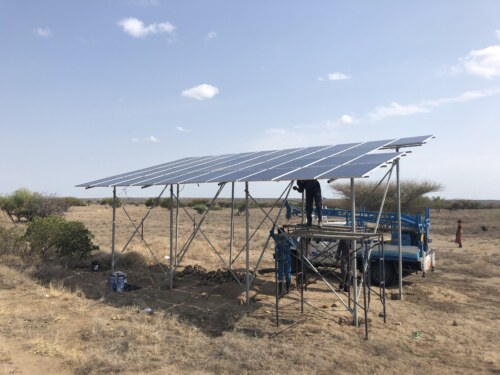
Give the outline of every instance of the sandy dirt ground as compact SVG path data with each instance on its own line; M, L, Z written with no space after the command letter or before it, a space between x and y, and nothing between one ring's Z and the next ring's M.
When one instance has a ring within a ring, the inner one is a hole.
M225 275L208 272L223 267L205 241L194 244L194 254L187 255L182 265L203 265L195 271L178 271L173 291L167 288L166 276L156 264L144 242L134 239L130 248L144 255L124 257L119 268L127 273L129 282L141 286L140 290L115 294L106 288L108 271L104 262L100 272L90 272L89 261L71 262L51 262L31 268L15 256L3 256L0 266L0 374L100 374L118 372L125 374L200 373L256 373L381 374L500 374L500 341L497 334L500 323L500 210L443 211L432 213L432 245L437 251L437 270L426 277L412 275L404 279L404 301L392 300L398 289L387 289L387 323L380 317L381 303L373 296L369 316L369 340L364 339L364 329L351 326L348 313L321 281L310 285L305 295L304 314L300 310L300 294L295 290L280 302L280 326L276 326L274 276L272 272L259 273L252 288L250 307L243 304L244 294L240 286ZM96 235L95 240L105 252L109 250L110 226L110 209L92 206L72 209L67 218L82 220ZM145 226L145 237L152 237L150 248L156 257L163 260L169 241L156 233L169 234L161 218L169 215L166 211L151 217L152 221ZM228 230L223 224L228 212L219 212L209 221L205 233L217 248L226 247ZM132 227L123 216L118 221L118 242L123 246ZM456 222L459 218L464 222L464 247L459 249L453 241ZM264 271L272 266L271 250L264 254L262 266ZM236 217L237 237L244 233L243 218ZM265 243L267 230L254 240L255 248ZM259 211L252 211L253 228L259 224ZM234 271L241 276L244 263L237 260ZM130 208L137 218L145 212L143 208ZM251 259L254 263L260 257L260 251L254 250ZM181 234L188 228L180 227Z

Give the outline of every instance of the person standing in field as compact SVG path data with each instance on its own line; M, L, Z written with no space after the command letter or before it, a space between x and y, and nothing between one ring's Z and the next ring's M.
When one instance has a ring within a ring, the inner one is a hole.
M462 221L460 220L458 220L458 223L456 233L455 244L456 242L459 246L459 248L462 248Z
M316 209L318 220L318 224L321 228L322 224L322 199L321 188L320 183L316 180L297 180L297 185L292 188L300 193L305 191L306 195L306 208L307 226L311 226L312 224L313 201L314 201Z

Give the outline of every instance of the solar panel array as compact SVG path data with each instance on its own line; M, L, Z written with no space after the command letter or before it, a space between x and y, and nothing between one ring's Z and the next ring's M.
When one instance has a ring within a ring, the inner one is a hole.
M373 170L393 161L405 152L378 152L376 151L421 145L434 136L422 136L409 138L389 139L376 141L280 150L198 157L189 157L170 162L77 185L79 187L144 186L176 184L209 183L221 183L241 181L286 181L302 179L323 179L356 178L365 177Z

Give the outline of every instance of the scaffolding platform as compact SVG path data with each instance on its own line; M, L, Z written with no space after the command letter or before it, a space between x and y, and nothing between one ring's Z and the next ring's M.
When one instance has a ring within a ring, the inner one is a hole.
M348 312L352 315L354 324L358 327L361 313L364 317L365 337L368 338L368 313L370 308L372 293L377 296L383 310L384 324L386 321L385 276L385 264L383 252L383 234L379 233L354 232L348 227L326 227L298 225L285 225L282 232L277 235L289 239L291 246L291 257L295 266L296 288L300 294L301 313L304 313L304 295L309 285L318 282L324 283L336 301L340 301ZM286 283L286 266L282 259L286 259L286 254L275 254L276 308L276 324L279 325L280 317L280 300L290 292L283 287ZM376 287L371 285L371 274L373 264L377 267L374 271L379 273L381 282ZM372 255L375 251L378 255L376 262L372 262ZM287 251L282 248L281 252Z

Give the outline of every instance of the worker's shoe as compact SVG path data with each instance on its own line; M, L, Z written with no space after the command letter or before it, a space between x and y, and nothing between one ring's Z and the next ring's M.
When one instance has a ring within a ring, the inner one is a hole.
M321 228L323 227L323 224L320 220L318 223L318 227Z

